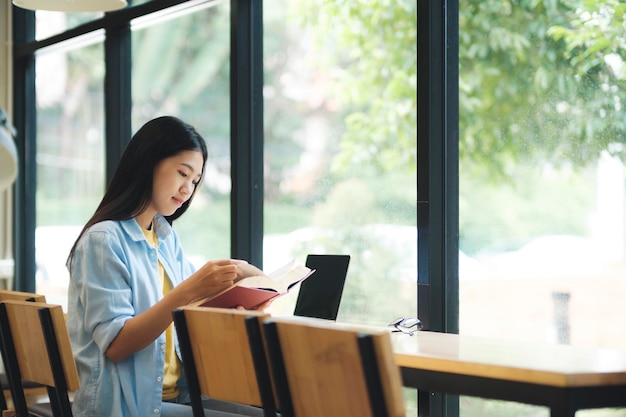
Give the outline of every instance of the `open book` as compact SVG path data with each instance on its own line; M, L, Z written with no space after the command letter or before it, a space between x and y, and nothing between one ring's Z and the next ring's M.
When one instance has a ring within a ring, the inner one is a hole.
M286 294L295 286L313 274L316 271L307 267L299 263L294 259L281 268L267 275L253 276L240 279L234 282L234 284L222 291L192 303L193 306L215 307L222 308L233 308L237 306L242 306L246 309L252 309L269 300Z

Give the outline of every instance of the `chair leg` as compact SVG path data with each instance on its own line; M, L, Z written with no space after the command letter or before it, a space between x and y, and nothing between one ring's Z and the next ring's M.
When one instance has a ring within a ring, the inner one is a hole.
M53 410L54 416L72 416L71 406L68 395L67 383L65 377L62 361L51 315L49 309L40 309L39 314L42 328L54 379L55 387L48 387L48 393Z
M372 415L383 417L388 417L388 412L380 377L380 372L378 368L378 363L371 335L366 334L358 335L358 342L361 359L372 410Z
M192 410L194 417L204 417L204 408L202 403L199 380L194 357L189 338L189 333L186 321L184 315L184 311L180 310L176 310L172 313L178 338L183 368L187 379L190 398L191 402Z
M259 319L253 316L245 318L245 323L256 376L265 417L277 417L277 412L267 360L266 352L265 352Z
M282 355L282 351L275 321L269 321L264 323L264 327L271 367L273 374L275 387L279 402L280 413L284 417L294 417L294 410L290 392L285 368Z
M8 409L7 404L6 397L4 391L5 388L9 389L7 388L9 387L0 387L0 410L3 411Z
M11 342L12 336L5 303L0 303L0 346L6 374L9 381L13 406L18 415L28 416L28 409L23 391L22 382L17 360L17 356L15 348Z

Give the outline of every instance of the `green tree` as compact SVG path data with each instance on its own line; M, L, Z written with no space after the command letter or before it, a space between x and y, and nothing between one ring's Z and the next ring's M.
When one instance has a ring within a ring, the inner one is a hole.
M622 25L625 5L619 1L547 0L474 0L459 3L459 36L460 156L462 163L488 174L498 173L508 175L510 167L521 160L550 161L556 160L582 165L595 160L601 151L621 152L626 130L625 119L620 115L624 94L624 71L625 44ZM327 52L325 65L342 64L333 86L339 98L350 105L352 110L346 116L346 132L341 142L342 152L334 162L344 166L350 161L373 163L382 168L401 165L413 170L415 165L417 49L417 1L357 0L348 4L326 0L301 2L297 12L312 33L320 52ZM376 90L376 100L369 99Z
M573 75L584 87L581 96L584 101L586 113L592 117L585 118L585 132L591 143L600 137L599 146L624 160L624 135L626 131L626 120L623 116L622 109L626 94L626 40L623 35L626 12L626 4L616 0L606 0L604 1L585 1L577 7L568 25L555 25L547 31L552 37L565 43L565 56L572 69Z
M335 160L335 166L345 168L349 163L371 164L383 170L399 167L414 171L416 164L417 101L417 0L355 0L348 2L339 2L332 0L310 0L301 2L296 10L297 16L310 31L318 50L316 56L323 57L318 64L334 77L332 87L336 99L351 109L345 118L346 131L341 139L341 151Z
M625 56L621 36L624 5L616 1L536 0L518 1L476 0L469 3L461 3L459 12L460 40L459 50L460 70L460 154L462 161L472 161L474 167L490 174L495 170L506 175L508 167L521 160L560 161L582 165L596 160L601 151L621 149L609 145L624 141L625 127L619 104L626 98L623 79L618 79L606 58L610 55Z

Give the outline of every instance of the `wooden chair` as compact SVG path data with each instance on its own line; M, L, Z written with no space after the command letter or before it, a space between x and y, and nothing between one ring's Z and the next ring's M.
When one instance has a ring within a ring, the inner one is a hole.
M10 290L0 290L0 302L7 300L30 301L39 302L45 303L46 301L45 295L27 292L23 292Z
M34 293L9 290L0 290L0 302L7 300L18 300L25 301L46 302L45 295L38 294ZM47 394L46 387L40 384L35 383L31 381L23 380L22 384L24 388L24 392L27 399L32 398L40 397ZM4 372L0 374L0 387L2 388L0 391L0 410L4 410L8 409L8 400L11 400L11 397L7 375Z
M203 417L202 395L216 399L241 404L262 407L265 417L276 416L276 404L261 332L262 320L269 318L269 314L258 311L246 311L230 309L188 306L175 310L173 315L181 352L183 366L188 383L194 417Z
M79 379L62 308L62 306L36 302L8 300L0 302L0 313L1 351L9 382L15 410L5 411L2 416L26 417L32 414L59 417L72 417L72 412L68 392L79 388ZM29 380L46 386L50 401L49 406L38 404L27 406L21 380Z
M311 417L315 416L348 417L396 417L405 416L405 412L400 371L394 360L389 331L361 326L350 326L312 318L294 317L268 319L263 325L274 382L283 417Z

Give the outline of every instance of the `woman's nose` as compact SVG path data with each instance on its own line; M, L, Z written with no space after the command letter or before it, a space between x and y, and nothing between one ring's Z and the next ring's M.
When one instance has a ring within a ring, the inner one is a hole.
M181 190L183 193L187 195L192 193L194 187L193 182L189 181L190 182L186 182L182 185Z

